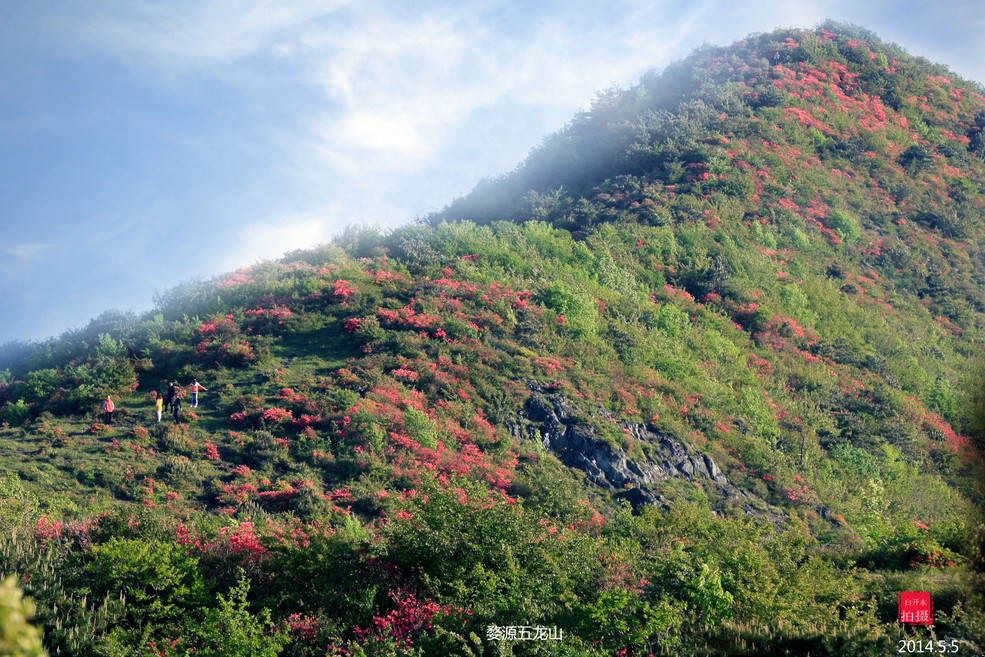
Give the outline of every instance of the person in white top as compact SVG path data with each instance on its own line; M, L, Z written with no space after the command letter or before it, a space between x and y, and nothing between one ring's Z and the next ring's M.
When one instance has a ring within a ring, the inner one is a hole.
M198 395L199 391L207 391L207 388L198 383L197 379L190 385L185 387L186 389L190 389L192 393L192 400L191 407L198 407Z

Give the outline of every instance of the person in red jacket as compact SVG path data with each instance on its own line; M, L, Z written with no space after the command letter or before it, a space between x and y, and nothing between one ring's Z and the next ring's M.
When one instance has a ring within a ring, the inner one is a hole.
M185 387L186 389L190 389L192 393L192 400L191 407L198 407L198 395L199 391L207 391L207 388L198 383L197 379L190 385Z
M111 426L112 420L112 415L115 409L114 403L109 394L103 404L103 409L105 413L105 423L107 426Z

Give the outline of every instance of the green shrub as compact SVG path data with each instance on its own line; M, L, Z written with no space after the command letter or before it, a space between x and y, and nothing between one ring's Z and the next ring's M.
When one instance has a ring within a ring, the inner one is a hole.
M204 657L277 657L289 640L286 629L273 625L268 608L255 615L250 612L247 598L250 588L249 581L243 576L237 585L228 592L228 597L218 593L219 606L206 610L200 622L187 622L186 628L196 655Z
M206 586L198 569L198 558L190 555L188 549L171 541L120 538L114 536L104 543L98 545L83 559L91 559L80 568L78 583L90 589L95 596L123 594L127 601L127 616L135 627L147 622L179 621L190 610L206 601Z
M426 447L432 449L437 448L438 434L437 427L434 421L421 411L415 408L411 407L404 412L404 425L410 437Z
M828 220L828 227L832 229L844 242L851 243L857 241L861 233L857 220L852 216L845 212L838 210L834 210L831 214Z
M8 402L2 409L0 413L0 418L13 426L18 426L24 424L30 417L31 408L25 403L23 399L20 399L16 402Z
M10 576L0 582L0 654L11 657L45 657L46 653L42 647L39 630L28 623L34 615L34 604L29 600L22 599L22 591L17 585L16 577Z
M187 485L194 486L200 483L202 478L197 466L185 456L174 456L168 455L157 470L157 475L176 485L187 484Z

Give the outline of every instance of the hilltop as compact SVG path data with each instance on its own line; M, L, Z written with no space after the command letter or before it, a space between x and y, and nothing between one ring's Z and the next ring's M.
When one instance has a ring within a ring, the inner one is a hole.
M496 627L539 626L561 630L564 639L505 642L512 654L886 654L903 637L931 639L925 628L896 623L897 592L917 589L933 593L936 636L981 652L981 461L982 349L985 338L985 90L853 26L828 23L814 30L779 30L724 47L705 47L629 89L607 91L511 172L487 181L423 222L391 231L351 228L335 242L169 290L147 316L108 312L83 329L23 350L0 378L0 463L10 474L0 485L0 573L16 573L35 600L49 653L278 655L501 654ZM153 402L173 379L186 386L196 379L209 389L176 421L155 422ZM118 402L113 425L104 426L98 405L109 394Z

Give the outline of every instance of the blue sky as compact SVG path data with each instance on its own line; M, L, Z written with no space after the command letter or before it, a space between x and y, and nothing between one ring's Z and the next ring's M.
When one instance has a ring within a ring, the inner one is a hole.
M859 24L914 53L945 64L961 76L985 82L985 5L979 0L943 4L858 0L749 2L720 0L620 2L494 0L471 2L304 0L39 0L0 3L0 341L42 338L83 325L106 309L148 310L154 294L184 280L204 278L325 241L352 222L393 227L440 208L483 178L514 168L528 151L590 104L597 90L634 84L646 69L660 68L705 43L727 45L751 33L782 27L811 27L827 18Z

